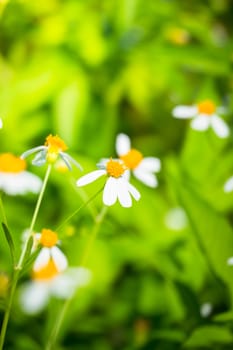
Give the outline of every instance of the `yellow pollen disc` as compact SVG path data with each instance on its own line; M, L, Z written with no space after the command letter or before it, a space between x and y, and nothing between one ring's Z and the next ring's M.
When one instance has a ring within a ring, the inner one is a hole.
M41 233L40 242L42 246L50 248L56 245L58 241L58 238L57 233L49 229L43 229Z
M128 169L135 169L139 164L142 161L143 157L141 153L135 149L131 149L128 153L120 157L120 158L125 164Z
M56 276L59 272L57 269L55 264L53 260L52 261L51 257L47 265L42 268L41 269L37 271L33 271L33 275L32 276L34 280L47 280L51 279Z
M48 148L48 152L57 154L61 151L65 151L68 148L63 140L56 135L56 136L49 135L46 139L45 144Z
M106 168L108 175L116 178L120 177L125 171L126 170L124 166L119 161L110 159L107 163Z
M201 113L209 115L211 115L215 112L216 108L215 104L210 100L205 100L201 102L198 105L198 112Z
M25 170L26 168L26 164L25 160L22 159L13 155L10 153L5 153L0 155L0 170L1 172L14 173L19 173Z

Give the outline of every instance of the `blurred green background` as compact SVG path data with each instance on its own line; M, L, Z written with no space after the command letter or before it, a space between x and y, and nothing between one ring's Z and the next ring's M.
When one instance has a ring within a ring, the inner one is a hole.
M130 209L121 208L118 204L110 208L95 244L88 264L93 273L93 281L79 295L62 329L61 342L57 349L103 350L124 349L166 350L185 349L233 349L233 269L225 263L233 253L233 194L224 194L223 184L233 173L233 136L221 141L210 129L205 134L191 130L188 122L174 119L171 112L176 105L194 103L202 99L212 99L217 105L228 107L224 118L232 130L233 46L233 3L229 0L156 0L66 0L14 1L0 0L0 115L4 124L0 137L1 152L12 152L18 156L27 149L43 144L47 134L58 134L69 146L69 154L82 164L85 173L95 169L95 164L103 157L115 156L115 137L121 131L131 136L133 146L147 156L160 157L162 164L158 189L147 188L133 179L132 183L141 191L141 200ZM82 174L76 169L71 173L62 175L53 171L36 226L39 232L44 226L54 229L74 210L101 187L100 182L81 189L76 188L75 181ZM29 317L22 312L16 294L7 336L6 349L29 350L43 349L52 324L63 302L54 299L42 313ZM93 224L92 216L101 209L101 195L89 207L85 209L62 230L63 247L71 266L78 266L84 247ZM13 197L2 195L8 222L19 250L22 231L28 227L36 200L35 196ZM0 271L10 277L11 271L11 260L5 237L0 236ZM43 178L46 169L31 166L29 161L28 168ZM0 308L4 309L4 283L0 282ZM211 305L211 312L203 312L203 306ZM29 272L21 281L22 286L29 277Z

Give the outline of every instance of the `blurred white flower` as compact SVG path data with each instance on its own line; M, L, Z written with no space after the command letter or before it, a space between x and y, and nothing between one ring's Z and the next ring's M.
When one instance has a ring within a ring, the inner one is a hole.
M217 108L215 104L210 100L205 100L193 106L185 106L181 105L174 108L172 112L173 116L176 118L184 119L193 118L191 125L192 128L199 131L204 131L211 127L219 138L225 138L229 136L230 130L228 126L223 119L219 117L219 114L224 113L224 108L222 107Z
M127 169L125 175L129 177L132 170L133 175L139 180L145 184L150 187L155 187L158 185L157 176L153 173L159 172L161 168L161 162L159 158L153 157L144 157L138 150L131 148L131 142L129 137L122 133L117 135L116 142L116 149L117 153L120 158L124 163Z
M3 191L9 195L23 195L29 192L36 193L40 191L42 184L41 179L37 176L27 171L26 170L26 161L10 153L4 153L0 155L0 187Z
M42 248L37 256L33 266L33 270L35 273L40 270L47 266L50 262L54 264L54 269L56 269L58 273L59 272L64 271L67 267L68 264L67 259L63 252L56 246L58 242L58 238L57 233L49 229L43 229L40 234L36 234L36 236Z
M187 225L188 224L188 220L185 212L183 208L179 207L175 207L177 208L173 208L168 211L165 216L165 224L169 229L177 231L184 229Z
M233 176L232 176L225 182L224 186L224 190L225 192L229 192L233 191Z
M200 315L204 318L209 317L213 310L213 307L211 303L207 302L205 303L203 303L200 308Z
M230 267L231 266L233 265L233 257L229 257L227 261L227 263Z
M62 160L70 171L72 167L71 164L73 164L81 170L82 170L82 168L80 164L73 158L68 154L66 153L67 147L65 143L62 139L57 136L49 135L47 137L44 145L33 148L23 153L20 157L24 159L32 154L36 153L36 155L32 161L32 164L37 166L41 166L45 164L47 162L53 164L60 160ZM59 169L59 164L58 167Z
M56 270L55 265L50 261L47 266L44 267L40 270L33 274L31 281L26 283L21 289L20 294L20 304L23 311L28 314L35 314L41 311L46 306L52 296L61 299L67 299L71 297L78 288L83 287L89 284L91 280L91 271L88 269L82 267L76 268L75 267L66 269L64 272L60 273Z
M118 198L122 207L132 207L132 201L131 194L134 199L138 201L140 198L140 194L135 187L130 184L127 179L123 176L126 170L124 163L120 160L116 159L109 159L103 164L99 164L102 169L96 170L80 178L76 183L78 187L84 186L94 181L102 176L107 176L107 180L104 188L103 195L103 203L108 206L114 205Z
M0 128L4 127L3 126L3 123L1 117L0 119Z

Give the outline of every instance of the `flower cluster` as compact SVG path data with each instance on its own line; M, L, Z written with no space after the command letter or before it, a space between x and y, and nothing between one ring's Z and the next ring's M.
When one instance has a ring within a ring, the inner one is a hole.
M68 259L59 247L60 243L57 232L47 228L43 228L40 233L32 233L32 227L23 234L24 246L32 235L33 243L31 251L35 252L39 250L32 267L31 280L22 288L20 296L22 309L27 313L35 313L40 311L46 304L51 296L65 299L70 297L77 288L86 285L90 280L90 271L82 267L76 268L68 267ZM118 158L101 159L98 165L98 170L93 171L81 177L77 181L77 186L83 186L88 184L103 176L106 180L103 192L103 203L108 206L114 205L118 199L122 207L132 207L132 198L138 201L141 196L139 192L130 182L131 173L139 180L146 185L153 188L159 184L155 173L159 172L161 167L161 163L159 159L154 157L143 157L141 152L131 147L131 143L129 137L124 134L118 134L116 140L116 151ZM62 172L72 169L72 164L82 170L80 164L66 152L67 147L64 141L58 136L49 135L45 140L45 144L28 150L18 157L8 153L0 155L0 186L6 193L14 195L19 194L23 194L29 191L36 193L40 191L43 186L41 179L34 175L26 171L26 163L25 158L34 154L32 161L33 165L40 166L47 164Z

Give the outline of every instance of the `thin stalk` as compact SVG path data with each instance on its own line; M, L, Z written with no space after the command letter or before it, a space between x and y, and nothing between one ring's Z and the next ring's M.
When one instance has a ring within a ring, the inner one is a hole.
M29 230L29 233L18 262L14 269L12 278L12 282L9 297L7 307L4 316L1 329L0 338L0 350L2 350L4 344L6 332L12 305L15 292L17 284L19 279L20 271L22 269L30 238L33 234L33 232L35 224L41 204L42 200L48 180L51 170L52 166L48 164L48 166L42 186L38 198L35 209L33 215Z
M77 291L76 289L71 297L67 299L64 303L59 315L58 316L50 337L46 345L45 350L50 350L55 349L55 347L58 335L62 324L69 308L72 302L76 295ZM107 211L107 207L104 206L101 211L97 216L95 220L95 224L92 231L90 235L86 246L82 256L81 258L80 265L82 267L86 266L92 247L94 242L96 238L102 223Z
M25 256L30 238L33 234L33 232L35 224L38 214L41 204L42 200L45 190L48 180L49 176L51 172L52 166L50 163L48 166L39 196L37 202L33 215L29 230L29 233L26 242L25 242L23 250L19 259L19 261L16 267L16 269L22 269L22 267Z
M82 209L86 207L101 191L102 193L103 188L102 188L97 192L78 208L63 221L55 230L56 231L58 231L68 222Z

